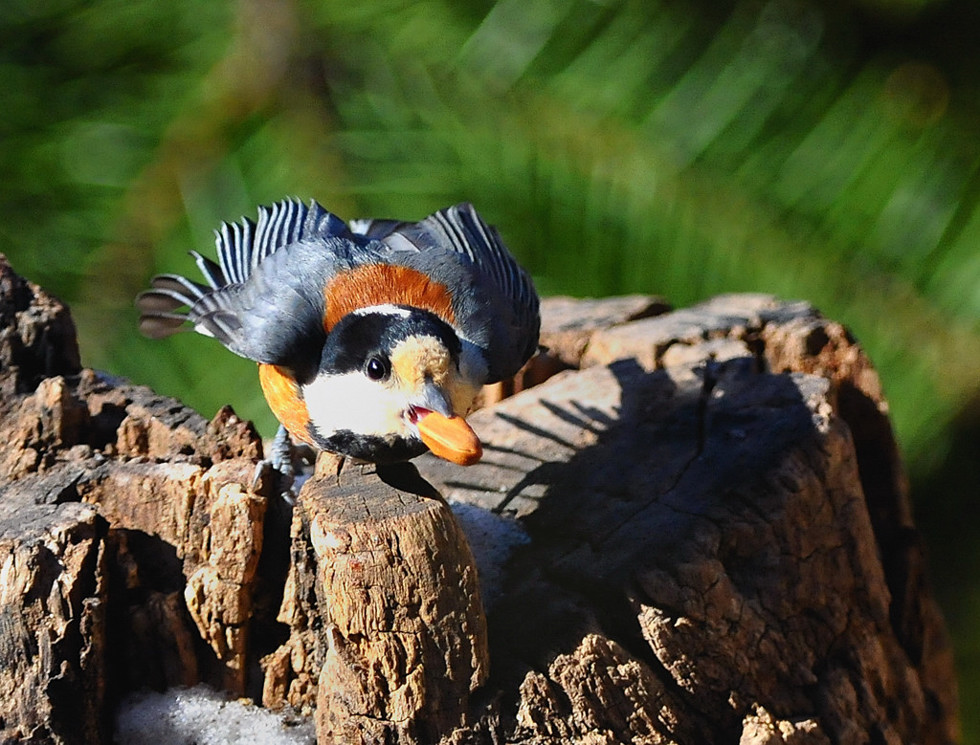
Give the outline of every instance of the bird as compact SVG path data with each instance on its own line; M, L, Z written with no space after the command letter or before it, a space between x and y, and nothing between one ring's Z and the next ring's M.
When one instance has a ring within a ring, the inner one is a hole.
M362 218L346 222L315 202L289 198L258 208L257 219L222 224L215 232L217 262L191 250L204 284L173 273L157 275L136 299L141 334L156 340L188 329L215 339L232 352L258 363L258 378L267 403L281 425L273 442L273 466L286 472L290 449L300 443L360 461L382 465L405 462L427 451L460 466L479 462L483 444L466 420L481 386L514 376L537 350L540 325L539 299L530 275L519 265L498 234L468 202L439 210L418 222Z

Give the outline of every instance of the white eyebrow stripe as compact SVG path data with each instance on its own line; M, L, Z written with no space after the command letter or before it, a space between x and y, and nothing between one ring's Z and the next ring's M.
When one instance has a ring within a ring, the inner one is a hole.
M373 314L395 316L406 318L411 317L411 310L391 304L381 304L379 305L369 306L356 309L352 312L357 315L366 315Z

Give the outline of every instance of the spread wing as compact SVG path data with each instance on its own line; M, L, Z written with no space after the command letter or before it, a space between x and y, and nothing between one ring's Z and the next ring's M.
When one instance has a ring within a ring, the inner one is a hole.
M135 302L141 313L140 328L145 336L158 339L189 328L215 338L236 354L259 362L289 366L300 376L313 373L325 338L323 287L339 266L350 264L355 253L364 250L365 238L352 234L345 223L313 201L308 207L296 200L284 200L268 208L259 208L257 223L245 218L235 224L224 224L216 233L217 263L192 251L207 284L201 284L175 274L158 275L151 280L152 289L140 294Z
M539 320L538 298L530 278L513 258L495 230L485 223L469 203L443 209L415 224L380 219L355 221L348 225L313 201L308 207L297 200L284 200L270 207L259 207L257 222L244 218L237 224L224 224L216 233L217 262L192 251L206 285L172 273L152 278L152 288L137 297L142 334L158 339L189 328L215 338L236 354L259 362L289 366L300 380L314 376L326 334L324 288L339 271L364 263L391 263L413 267L449 289L461 339L475 345L486 360L490 382L512 376L537 348Z
M482 348L489 367L491 382L513 375L536 350L540 325L538 296L529 275L521 268L504 244L496 230L485 222L471 204L463 203L437 211L418 223L403 223L387 220L363 220L350 223L354 232L382 242L392 249L388 261L414 266L455 289L454 306L457 312L459 332ZM456 260L447 260L447 253Z

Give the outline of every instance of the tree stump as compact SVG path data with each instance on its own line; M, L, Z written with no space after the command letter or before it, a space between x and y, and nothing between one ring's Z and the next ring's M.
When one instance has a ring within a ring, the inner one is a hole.
M318 740L322 743L431 742L465 725L471 694L486 682L488 670L487 632L474 561L464 537L447 505L420 480L412 465L387 467L399 475L405 490L418 480L420 495L382 483L373 469L347 468L338 473L334 456L323 454L317 475L302 488L293 521L293 569L296 574L290 586L304 591L285 599L296 606L288 615L295 633L304 634L315 619L314 658L319 665L316 704Z
M105 698L106 592L104 577L104 541L106 526L93 507L81 504L36 504L24 494L12 495L0 493L0 678L0 730L3 742L95 742L100 733Z
M550 348L515 383L487 393L488 406L470 418L486 447L483 462L465 470L430 457L380 472L323 457L292 509L268 488L251 491L251 475L262 449L253 429L225 408L210 422L172 400L80 368L67 310L0 262L0 615L0 741L90 743L107 741L110 709L127 690L207 681L276 708L289 705L315 713L319 742L460 743L948 743L957 738L955 677L941 619L924 582L924 563L877 374L853 338L808 306L759 295L726 296L674 313L652 296L583 302L557 298L543 303L543 343Z
M516 701L516 719L502 728L514 742L945 743L957 739L956 694L951 655L937 608L924 585L924 564L878 380L870 363L844 329L801 303L782 303L767 295L719 297L694 308L594 330L570 364L580 366L472 416L471 422L486 444L483 462L460 473L427 456L419 470L449 498L515 517L529 534L506 564L507 592L488 614L494 683Z
M0 742L98 743L109 739L107 704L129 689L208 682L243 694L250 653L257 669L258 652L249 649L247 637L258 593L257 565L262 549L264 497L245 493L240 485L249 479L262 446L252 427L225 408L210 422L176 401L80 368L72 323L66 309L44 291L16 276L0 255L0 493L0 595L3 599L0 628Z

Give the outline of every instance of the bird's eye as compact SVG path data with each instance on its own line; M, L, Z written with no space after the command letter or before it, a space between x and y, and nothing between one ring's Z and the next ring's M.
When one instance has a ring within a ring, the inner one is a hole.
M366 375L372 380L379 381L387 378L390 372L390 366L388 362L385 358L376 356L368 359L365 368Z

